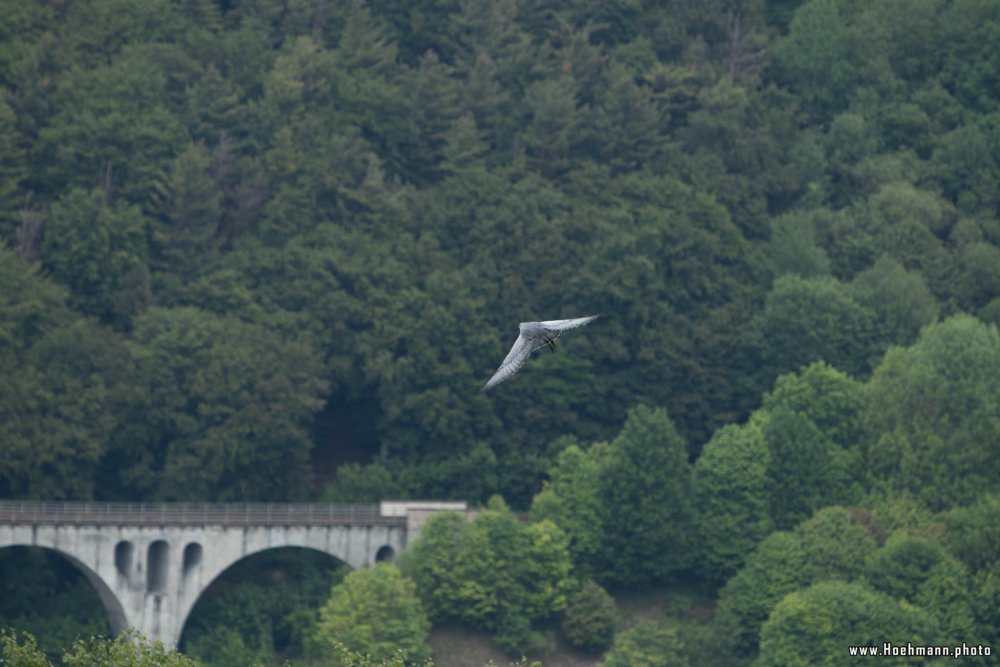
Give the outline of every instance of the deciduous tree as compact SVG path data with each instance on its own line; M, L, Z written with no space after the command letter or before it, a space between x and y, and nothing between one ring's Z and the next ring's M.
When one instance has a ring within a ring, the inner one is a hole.
M735 573L760 541L770 533L773 525L770 514L768 471L771 467L771 454L762 430L755 423L742 426L726 426L716 431L694 465L692 491L698 538L698 570L708 580L723 582Z
M531 624L565 608L568 596L575 586L571 576L572 567L564 533L554 524L546 520L528 525L521 523L497 496L474 521L468 523L460 515L443 513L434 516L423 527L420 538L406 555L402 569L415 581L418 593L432 621L460 621L492 633L503 648L511 652L524 650L530 638Z
M995 329L967 315L959 315L926 328L912 347L891 349L875 373L866 391L867 467L874 483L884 488L910 492L932 509L938 510L970 502L979 494L997 489L995 482L999 474L994 447L1000 440L997 407L1000 403L1000 336Z
M166 309L152 308L137 320L131 347L136 359L138 380L148 400L142 434L133 443L123 443L121 479L161 498L245 499L267 497L292 497L301 492L310 443L305 423L321 407L325 386L323 366L309 345L284 338L261 326L191 308Z
M935 619L921 609L900 602L882 593L874 592L862 584L839 581L824 581L801 591L792 592L776 605L769 619L761 628L761 651L755 664L766 666L814 665L831 667L844 664L848 646L874 646L880 648L887 642L899 645L929 646L939 644L942 637Z
M640 406L630 411L620 433L611 444L598 481L601 523L603 530L603 568L597 572L600 580L620 584L639 584L657 581L669 581L694 565L693 510L691 499L691 471L685 443L664 410Z
M427 640L430 624L417 596L414 583L402 575L394 564L379 564L374 567L349 573L342 582L334 587L328 601L320 611L320 619L316 628L313 644L320 653L334 664L341 664L334 644L341 643L349 649L369 656L376 661L390 658L399 650L410 660L418 661L430 656Z

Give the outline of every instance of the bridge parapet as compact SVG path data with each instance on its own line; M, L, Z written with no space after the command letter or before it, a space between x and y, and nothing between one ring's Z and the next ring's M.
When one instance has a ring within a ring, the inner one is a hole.
M353 525L406 526L406 513L383 514L378 504L311 504L265 503L220 504L212 503L148 503L48 501L0 501L0 524L121 525L161 525L196 526L200 525L261 526L306 525L310 526Z

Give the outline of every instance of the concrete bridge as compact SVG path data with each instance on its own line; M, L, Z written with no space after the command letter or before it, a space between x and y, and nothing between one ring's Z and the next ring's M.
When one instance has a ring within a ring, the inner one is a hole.
M324 552L356 568L391 559L410 544L429 515L440 510L467 511L465 502L385 502L375 505L290 504L114 503L0 501L0 548L11 546L35 546L55 550L80 569L96 590L108 614L112 633L132 628L171 647L179 641L185 621L199 596L217 576L241 559L261 551L284 547L304 547Z

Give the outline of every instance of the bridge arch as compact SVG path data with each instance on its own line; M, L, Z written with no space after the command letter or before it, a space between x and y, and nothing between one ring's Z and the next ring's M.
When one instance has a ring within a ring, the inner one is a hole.
M0 551L13 547L36 548L56 554L69 563L81 573L95 591L105 612L112 634L118 634L127 629L128 623L124 607L110 586L94 569L72 554L53 545L34 544L23 541L4 540L0 545Z
M224 525L192 525L174 534L171 544L171 585L176 592L171 604L171 644L181 640L193 611L205 592L220 576L246 560L278 549L297 548L319 553L355 569L374 563L378 549L388 546L396 553L405 548L407 537L406 527L401 520L377 518L373 520L331 525L299 525L288 523L228 526ZM202 545L200 561L196 555L199 549L191 544Z
M194 627L190 623L205 611L202 606L216 595L224 595L227 589L238 582L251 581L255 583L266 582L265 586L300 587L305 584L299 576L305 570L313 571L305 578L314 580L316 570L324 569L329 576L326 580L329 585L323 584L316 588L317 601L320 605L329 594L330 588L341 580L344 573L354 568L341 558L324 550L313 547L275 545L256 550L243 556L231 563L209 581L203 583L197 596L179 619L178 632L178 643L183 646L190 646L192 627L198 628L202 625L196 622Z

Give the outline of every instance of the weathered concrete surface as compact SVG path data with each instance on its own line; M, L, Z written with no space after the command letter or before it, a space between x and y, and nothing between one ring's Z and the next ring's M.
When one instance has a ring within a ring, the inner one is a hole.
M468 510L466 501L381 501L379 514L386 517L405 517L406 523L408 540L412 542L418 537L423 525L432 514L442 511L453 511L465 514L470 517L477 512Z
M115 635L131 627L169 646L177 645L188 615L201 594L217 576L243 558L272 548L303 547L327 553L356 569L392 557L404 550L427 515L437 509L462 510L465 504L435 508L423 502L412 510L416 515L411 522L408 508L393 506L391 515L408 519L388 524L385 520L343 525L123 525L119 522L100 523L0 523L0 547L24 545L54 549L74 563L94 586L108 614L111 628Z

